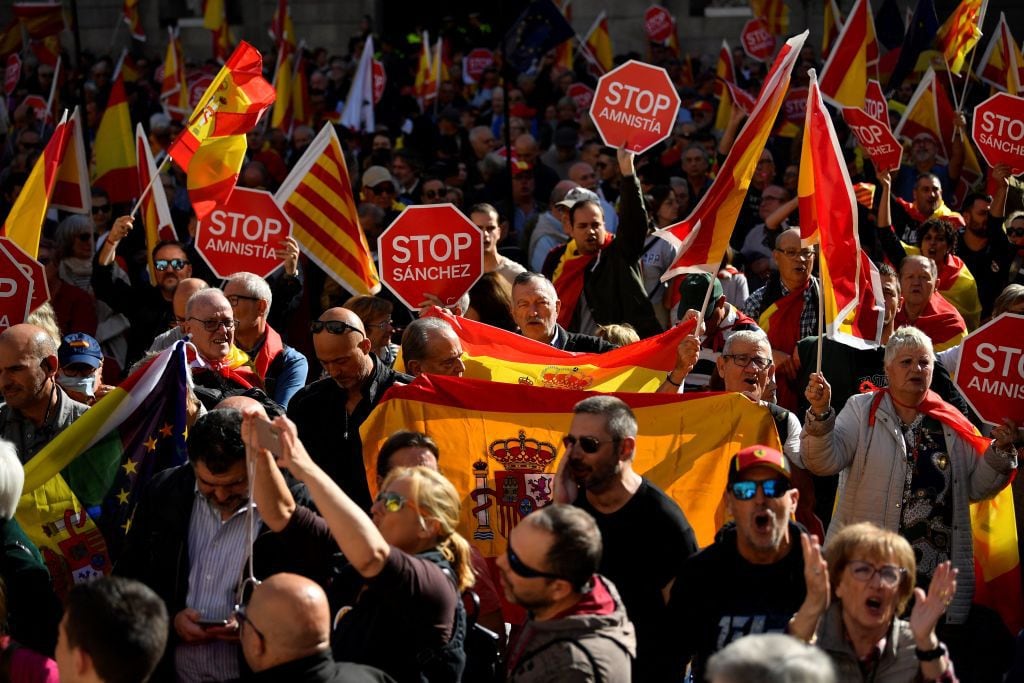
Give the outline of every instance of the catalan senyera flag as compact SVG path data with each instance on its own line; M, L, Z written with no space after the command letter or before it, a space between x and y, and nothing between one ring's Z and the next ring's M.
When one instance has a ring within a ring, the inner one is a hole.
M72 585L111 572L108 540L116 546L127 527L139 493L155 472L187 461L184 443L187 370L182 341L175 346L154 357L91 407L85 414L57 436L25 464L25 484L16 517L30 539L40 548L59 596L66 596ZM85 509L96 504L104 507L101 519L107 539Z
M38 254L38 248L42 227L49 201L57 181L57 172L65 155L67 146L71 138L71 130L68 124L68 116L66 110L46 146L36 162L6 219L0 233L9 238L35 259Z
M432 59L428 31L423 31L422 36L420 54L417 67L414 84L414 91L417 98L423 102L434 95L428 94L433 78Z
M488 558L503 553L509 532L524 515L551 502L552 486L561 451L561 440L571 425L573 405L595 393L497 383L470 379L423 375L407 386L393 386L360 429L370 489L376 490L375 464L381 443L400 428L428 433L440 446L439 470L453 483L463 499L460 532ZM740 449L757 443L779 448L778 434L768 410L735 393L693 394L652 394L614 393L634 410L639 427L633 467L677 501L695 531L699 545L708 545L724 519L721 509L730 457Z
M13 7L14 16L24 28L31 40L42 40L50 36L58 34L65 29L63 6L61 2L14 2Z
M133 39L141 41L146 41L146 35L141 20L139 9L139 4L140 0L124 0L122 12L124 22L128 25L129 31Z
M823 30L822 45L820 54L825 55L829 54L830 48L838 38L842 27L842 18L836 0L824 0L824 25Z
M789 22L789 9L785 0L750 0L750 5L753 16L763 18L768 25L770 32L774 35L784 35L788 32Z
M297 41L289 5L287 0L278 0L277 6L273 15L268 33L279 50L283 44L293 52L296 48Z
M129 203L137 193L137 183L135 149L129 109L125 93L123 72L119 69L112 85L106 108L103 113L93 144L92 173L93 184L104 189L108 193L111 203Z
M83 127L77 106L68 121L68 139L63 156L58 167L54 186L50 201L50 207L75 213L88 214L91 208L91 196L90 179L84 144Z
M225 63L234 41L227 18L225 0L203 0L203 26L211 31L213 58L220 62Z
M733 103L728 91L727 84L736 82L733 56L727 41L723 39L716 67L716 78L721 82L715 83L715 93L719 100L714 126L714 130L724 131L727 127L732 114Z
M939 28L936 38L937 45L950 69L954 73L959 74L962 69L967 56L982 36L981 27L984 17L986 0L961 0L955 10Z
M164 63L160 99L166 114L175 121L184 121L190 112L189 91L187 82L183 52L178 29L168 27L168 43Z
M879 345L884 309L879 278L859 242L857 201L847 167L829 113L825 107L813 69L810 74L798 189L801 237L804 245L818 245L823 316L821 324L829 338L857 348L875 348Z
M834 106L864 107L868 78L877 77L877 66L879 58L879 50L875 32L874 21L868 0L856 0L822 69L819 88L825 101Z
M976 73L983 81L1000 90L1016 95L1024 90L1024 57L1018 44L1012 35L1005 17L1001 11L999 23L978 65Z
M444 319L452 328L461 341L466 369L463 377L506 383L562 389L608 392L654 392L661 386L667 373L675 366L678 344L694 331L695 321L679 325L648 339L600 354L590 354L567 352L514 333L461 317L457 317L442 309L435 307L423 315Z
M278 190L274 198L293 221L292 234L308 257L337 281L356 294L375 294L380 291L380 281L365 234L360 226L351 181L340 144L333 126L329 123L324 125Z
M613 49L609 30L607 13L602 10L584 39L584 49L588 50L595 63L606 73L613 68Z
M156 286L156 276L152 258L152 251L160 241L177 239L163 185L159 180L149 185L158 172L154 161L147 136L140 122L136 128L135 139L138 186L135 196L142 197L141 213L146 239L146 249L149 275L151 284Z
M262 78L262 57L257 49L243 41L237 47L198 103L186 127L169 149L169 154L176 164L186 172L189 195L198 220L202 220L219 203L225 203L230 196L242 164L246 148L245 133L255 126L261 115L275 100L274 88Z
M1021 594L1021 574L1012 488L1008 486L991 499L970 505L975 567L975 585L974 602L991 608L998 613L1012 633L1018 633L1024 625L1024 601Z
M285 44L278 49L278 58L273 83L276 94L276 98L273 104L270 127L288 131L292 124L292 116L293 94L294 54Z
M789 87L790 78L802 47L808 35L807 30L784 43L770 70L753 111L738 135L726 159L708 191L687 218L654 233L676 247L676 258L661 278L664 282L683 272L700 272L717 273L743 203L758 160L765 146Z

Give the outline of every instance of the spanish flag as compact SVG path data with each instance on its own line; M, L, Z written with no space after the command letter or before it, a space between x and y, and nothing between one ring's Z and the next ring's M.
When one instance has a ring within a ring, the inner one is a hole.
M428 31L424 31L422 35L422 39L420 52L414 84L414 92L417 98L423 103L428 99L433 97L437 93L429 93L433 77L432 61Z
M284 46L290 51L295 51L297 43L293 20L290 11L288 0L278 0L277 6L273 15L269 29L269 34L275 45L279 50Z
M129 110L125 91L123 70L119 68L112 85L106 108L102 115L93 146L92 172L93 184L104 189L108 194L112 203L129 203L137 194L137 181L135 151Z
M425 316L443 318L453 329L461 342L466 369L463 377L506 383L581 391L654 393L663 382L666 374L674 368L678 344L693 331L696 322L682 324L655 336L600 354L587 354L564 351L517 334L454 315L434 306Z
M365 466L371 491L376 492L375 464L381 444L395 431L405 429L427 432L441 447L440 469L462 496L462 521L458 530L488 558L504 552L509 532L524 515L551 502L553 480L561 453L561 439L571 424L573 405L594 393L497 383L470 379L423 375L409 385L392 387L360 428ZM633 467L678 502L693 528L700 546L710 544L724 517L721 509L729 460L739 449L760 443L781 449L773 419L767 409L735 393L693 394L653 394L615 393L636 413L639 429Z
M789 8L784 0L750 0L750 5L753 16L763 18L768 25L770 32L774 35L783 35L788 32L789 22Z
M175 121L184 121L190 112L189 91L186 76L183 52L177 28L168 27L168 42L163 69L160 99L166 114Z
M676 248L676 259L662 276L662 282L684 272L717 272L744 201L757 163L764 148L789 87L790 78L802 47L808 35L806 31L787 41L779 52L762 88L756 106L737 137L730 152L708 191L688 217L680 222L655 232Z
M68 139L64 154L57 171L56 180L50 200L50 207L76 213L86 214L90 212L91 199L90 179L85 151L81 118L77 106L68 121Z
M950 71L956 74L960 73L967 56L982 36L981 27L984 17L985 0L962 0L952 14L939 28L936 38L937 46L941 51Z
M719 101L714 125L714 129L718 131L724 131L728 125L732 114L733 103L728 90L728 84L735 84L735 70L732 52L726 40L723 39L715 72L716 77L715 94Z
M66 110L43 152L38 158L30 174L9 213L0 234L9 238L35 259L37 255L42 226L51 196L57 182L58 169L66 153L66 149L71 137L70 129Z
M368 243L359 222L352 185L338 137L332 125L328 123L324 126L282 184L274 198L293 221L292 234L308 257L338 282L356 294L374 294L380 291L380 280L371 256Z
M63 31L66 27L64 16L63 6L61 2L14 2L13 7L13 14L21 24L32 41L44 40L48 37L56 35Z
M975 566L975 585L974 602L986 606L999 613L1011 633L1018 633L1024 626L1024 600L1021 593L1021 573L1012 487L1008 486L991 499L971 504L970 508Z
M243 41L236 49L199 101L185 129L170 147L169 154L177 165L186 172L189 195L198 220L205 218L216 205L225 203L230 197L246 152L245 133L255 126L263 112L275 101L274 88L262 78L262 58L258 50Z
M309 91L307 72L307 62L304 50L304 43L300 43L295 59L295 68L292 75L292 118L293 126L312 125L312 110Z
M604 74L613 68L613 49L609 30L607 13L602 10L584 39L584 47L592 58L590 61L601 68Z
M1016 95L1024 91L1024 58L1018 44L1011 33L1004 13L1001 12L998 26L978 65L976 73L981 79L995 88Z
M880 341L884 311L879 277L859 242L857 202L847 167L829 114L825 107L815 73L811 70L806 110L798 192L799 200L801 237L805 245L818 245L823 318L820 323L829 338L857 348L876 348ZM779 348L788 353L795 346ZM799 330L799 317L793 323Z
M203 0L203 26L211 31L213 58L224 64L234 41L227 18L225 0Z
M959 345L967 334L966 322L956 308L943 297L939 292L935 291L919 316L912 322L908 319L904 307L897 311L894 321L894 328L909 325L915 326L931 338L935 352L943 351Z
M273 82L273 86L277 95L273 105L270 124L272 128L288 131L291 127L292 123L293 87L294 59L293 51L283 44L278 51L278 59Z
M556 46L555 51L555 58L553 66L560 67L569 71L573 71L574 67L574 39L570 38ZM572 0L565 0L560 5L559 9L567 22L571 24L573 12L572 7Z
M868 79L873 75L877 78L877 66L879 58L879 50L875 32L874 21L868 0L856 0L822 70L820 81L820 90L825 101L836 107L846 107L864 108Z
M153 250L160 241L177 239L163 185L160 181L150 184L151 180L157 176L157 170L146 134L141 123L136 126L135 142L138 185L136 197L142 197L141 215L145 232L148 269L151 284L156 287L156 277L152 257Z
M571 326L584 286L585 270L598 256L580 253L575 240L569 240L550 277L561 302L558 317L558 323L567 328ZM606 234L605 240L600 249L606 248L615 237L611 234Z
M842 26L842 18L836 0L824 0L824 23L821 54L825 55L829 54L830 47L834 44L840 33Z
M146 35L141 20L139 12L139 0L124 0L122 12L124 22L128 25L130 33L133 39L141 41L146 41Z

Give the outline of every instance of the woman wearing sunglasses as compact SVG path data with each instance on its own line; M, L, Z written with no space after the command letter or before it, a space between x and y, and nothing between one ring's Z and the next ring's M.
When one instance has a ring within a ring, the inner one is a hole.
M915 587L916 567L914 552L906 538L865 522L845 527L830 541L825 550L833 599L817 629L817 643L833 660L839 681L872 681L876 683L899 683L915 681L956 681L945 647L936 636L935 629L956 591L956 571L947 560L937 568L927 592ZM915 601L908 620L900 619L912 597Z
M466 623L460 595L473 581L468 542L454 530L460 518L460 498L453 485L437 472L424 467L398 468L385 478L369 516L313 462L297 435L295 424L282 416L271 424L256 425L261 418L254 412L246 415L242 434L256 461L254 497L268 527L291 536L298 548L320 547L326 562L335 541L345 557L355 581L347 581L345 572L332 586L332 605L341 607L336 616L332 643L335 659L376 666L401 682L459 682L465 663L463 645ZM307 487L321 517L295 504L276 465L285 468ZM272 430L276 459L261 447Z

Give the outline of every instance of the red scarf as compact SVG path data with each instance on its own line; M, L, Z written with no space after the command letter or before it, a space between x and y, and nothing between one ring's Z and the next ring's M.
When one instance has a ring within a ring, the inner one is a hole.
M881 389L876 389L876 394L872 401L869 413L869 427L874 425L877 410L884 396L888 394L895 405L906 408L911 408L937 420L945 426L949 427L959 434L976 452L980 456L986 452L991 444L991 440L979 434L976 429L963 414L946 402L933 390L929 389L921 403L916 406L908 406L897 401L888 387Z
M260 378L265 380L267 371L270 365L279 353L283 352L284 345L280 336L273 328L267 325L265 335L265 339L260 349L252 360L251 364L255 372Z
M758 320L758 324L766 333L771 343L772 348L787 353L792 353L801 337L801 317L803 313L805 301L804 297L806 290L812 285L809 277L802 287L791 291L777 300L763 311Z
M579 253L575 240L570 240L552 274L552 281L561 302L558 317L558 323L565 328L570 327L576 308L583 291L585 270L597 256ZM612 234L607 234L604 242L601 247L602 250L610 244L613 238Z
M905 307L901 307L897 312L894 321L894 329L907 325L916 327L930 337L935 347L944 348L945 344L958 335L967 332L966 324L956 308L943 297L939 292L935 291L923 310L914 321L910 321L906 313Z
M247 365L249 361L248 355L243 351L232 345L228 357L219 362L209 361L199 356L194 346L189 345L187 357L190 363L193 373L207 371L217 374L224 378L239 384L244 390L255 387L263 389L263 383L260 377Z

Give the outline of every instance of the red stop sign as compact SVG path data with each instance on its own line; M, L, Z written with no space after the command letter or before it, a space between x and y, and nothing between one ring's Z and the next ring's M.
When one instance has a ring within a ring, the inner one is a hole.
M379 60L372 59L372 78L373 104L378 104L383 94L386 84L387 79L385 70L383 65Z
M644 18L644 27L649 41L656 42L663 42L669 39L674 28L671 14L666 8L659 6L651 6L645 11Z
M590 109L591 116L606 145L617 148L621 147L638 154L643 153L670 135L680 107L680 98L668 74L664 69L634 60L630 60L600 78Z
M408 308L414 310L427 299L426 294L434 295L447 306L455 303L481 277L483 270L483 245L482 232L452 204L407 207L378 238L378 252L382 279Z
M467 75L475 82L478 82L483 73L486 69L494 64L494 55L490 50L483 48L475 48L465 57L465 66Z
M1024 172L1024 98L1018 97L1004 93L999 93L982 102L975 110L972 128L972 136L986 162L991 166L1002 164L1010 165L1014 176Z
M8 58L6 63L4 81L4 91L7 96L11 95L16 87L20 79L21 64L22 64L20 57L16 53L12 53Z
M10 327L24 322L31 310L33 282L24 272L20 266L19 261L8 251L9 240L4 240L5 244L0 242L0 330L5 330Z
M978 328L963 340L956 372L956 382L968 403L985 422L994 425L1002 424L1003 419L1008 418L1020 424L1024 419L1024 315L1004 313Z
M5 237L0 237L0 242L6 250L10 257L17 262L22 272L32 283L29 311L30 313L49 300L50 296L44 266L14 242Z
M207 89L213 82L213 76L203 73L198 73L187 78L187 82L189 89L189 98L190 106L194 108L198 103Z
M579 112L586 111L590 106L594 97L594 90L588 86L582 83L572 83L566 91L567 96L573 100Z
M887 122L883 122L870 116L863 110L857 108L843 107L842 116L861 146L869 155L877 170L884 171L893 171L899 169L903 150L898 140L890 130Z
M870 79L868 82L865 98L865 104L864 111L873 118L884 123L888 126L890 125L888 103L885 97L880 84L877 80Z
M266 277L283 263L274 255L285 237L289 236L291 231L291 221L267 191L235 187L227 204L217 207L198 225L195 240L197 250L218 277L225 278L242 271L251 272L261 277Z
M776 38L771 32L767 23L762 18L758 17L746 22L741 33L741 43L745 53L753 59L762 62L768 62L776 49Z

